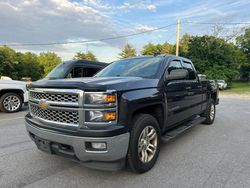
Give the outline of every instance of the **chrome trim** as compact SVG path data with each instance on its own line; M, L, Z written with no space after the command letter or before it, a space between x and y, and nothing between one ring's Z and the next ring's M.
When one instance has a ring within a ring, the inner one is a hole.
M41 88L33 88L28 91L33 92L39 93L52 94L78 94L78 102L68 102L52 101L46 100L50 105L65 106L83 106L84 96L84 91L76 89L59 89ZM38 102L41 100L33 98L32 98L30 94L29 95L29 100L34 102Z
M30 113L34 118L39 120L40 121L48 124L52 126L55 125L61 125L66 127L68 126L73 127L84 128L89 127L89 128L100 125L107 126L114 124L116 124L118 120L118 109L117 92L114 90L108 90L104 92L85 92L81 90L77 89L67 89L45 88L31 88L30 91L33 92L47 93L56 94L78 94L78 103L66 102L51 101L47 101L49 105L48 109L54 110L67 111L78 111L78 116L79 124L70 124L53 121L48 120L40 118L36 116L30 112ZM92 111L90 110L107 111L116 111L116 119L115 121L103 122L85 122L85 111ZM113 105L107 104L99 104L95 105L89 104L84 104L85 100L85 93L100 93L107 94L114 93L116 96L116 103L112 104ZM39 99L34 99L29 97L29 109L31 104L38 106Z
M32 110L29 110L30 113L32 117L42 122L49 123L47 124L54 125L68 126L73 127L78 127L82 125L82 121L81 123L80 118L83 113L84 112L79 109L73 108L69 108L53 107L49 106L48 109L49 110L71 111L76 111L78 112L79 124L74 124L64 123L56 121L53 121L41 118L35 115L30 111ZM30 101L29 104L29 109L31 109L30 105L34 105L38 107L38 104Z

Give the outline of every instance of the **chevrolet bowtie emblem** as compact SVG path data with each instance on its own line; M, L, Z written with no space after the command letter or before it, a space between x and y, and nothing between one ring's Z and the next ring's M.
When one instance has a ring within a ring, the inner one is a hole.
M48 108L49 106L49 105L46 100L43 99L39 101L38 106L40 108L44 110Z

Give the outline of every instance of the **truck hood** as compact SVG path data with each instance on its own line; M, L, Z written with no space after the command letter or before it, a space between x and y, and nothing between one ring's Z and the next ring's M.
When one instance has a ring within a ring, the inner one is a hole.
M130 90L146 88L150 88L157 87L159 80L160 79L148 79L137 77L90 77L88 78L78 78L70 79L48 80L42 80L35 82L31 83L31 88L66 88L79 89L87 91L97 91L114 90L121 91L126 90Z
M4 84L13 85L13 84L20 85L26 85L26 82L22 81L12 80L0 80L0 84Z

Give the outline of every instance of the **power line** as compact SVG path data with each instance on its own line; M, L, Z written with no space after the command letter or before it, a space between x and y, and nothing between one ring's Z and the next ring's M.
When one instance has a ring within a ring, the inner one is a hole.
M65 41L61 42L57 42L39 43L22 43L14 44L12 43L0 44L0 46L5 46L3 45L10 46L50 46L56 45L71 44L81 44L93 42L97 42L106 41L124 38L135 36L148 33L154 32L160 30L176 25L176 23L173 23L171 24L153 29L136 33L126 35L122 35L113 37L97 39L89 40L68 41L66 43ZM181 23L184 24L189 24L208 25L213 25L217 24L228 25L245 25L250 24L249 22L201 22L189 21L185 21Z
M187 21L185 22L181 22L184 23L198 24L201 25L213 25L217 24L226 25L245 25L250 24L250 22L199 22L191 21Z
M75 41L62 42L58 42L40 43L32 43L14 44L0 44L0 46L5 46L3 45L10 46L48 46L53 45L70 44L81 44L85 43L96 42L112 40L123 38L139 35L147 33L149 33L160 30L176 25L176 23L172 23L174 24L165 25L167 26L160 27L146 31L144 31L127 35L122 35L114 37L105 38L89 40Z

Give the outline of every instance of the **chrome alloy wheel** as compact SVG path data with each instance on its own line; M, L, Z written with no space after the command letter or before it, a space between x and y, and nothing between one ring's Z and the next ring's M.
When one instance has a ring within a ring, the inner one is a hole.
M215 105L213 104L211 104L210 113L210 119L213 120L215 116Z
M138 146L138 152L139 158L141 162L146 163L150 162L154 156L157 149L158 143L158 138L157 133L154 127L150 126L146 126L142 131L139 137Z
M10 95L6 97L3 101L3 105L5 109L11 112L11 111L15 111L16 110L20 107L21 103L21 100L16 96L14 95Z

